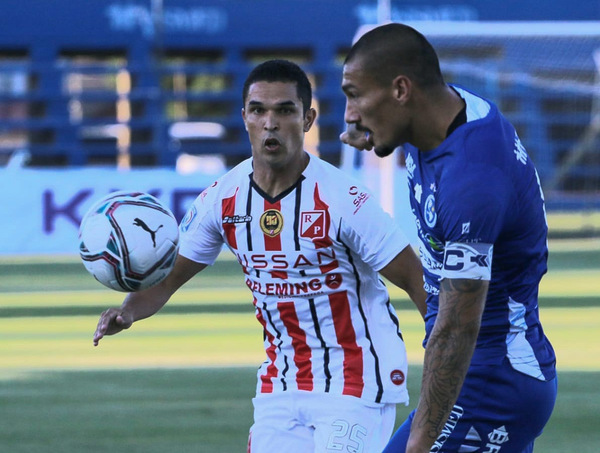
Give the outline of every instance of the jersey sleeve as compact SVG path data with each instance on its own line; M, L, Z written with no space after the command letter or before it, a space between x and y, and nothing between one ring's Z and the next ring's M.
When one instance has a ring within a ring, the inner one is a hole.
M363 188L356 186L351 186L348 196L342 204L345 214L341 219L340 236L343 242L374 270L379 271L392 261L409 243L408 238L388 213L384 211L375 197Z
M197 197L180 224L180 243L179 254L193 261L209 265L213 265L221 251L224 243L220 224L214 220L218 218L216 210L219 206L217 195L218 191L213 186L208 188Z
M446 180L441 191L438 212L445 242L443 268L442 266L441 278L460 278L490 280L494 245L502 228L512 200L512 191L509 182L502 171L496 168L482 165L471 165L463 169L460 173Z

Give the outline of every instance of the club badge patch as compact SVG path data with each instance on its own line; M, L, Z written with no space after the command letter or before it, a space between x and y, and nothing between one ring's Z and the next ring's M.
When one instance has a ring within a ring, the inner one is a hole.
M273 209L269 209L262 214L259 221L262 232L268 236L273 237L277 236L281 231L283 227L283 217L280 211Z
M300 232L300 236L304 238L317 239L321 239L325 237L325 211L321 210L316 211L304 211L301 213Z
M433 194L430 194L427 198L425 202L424 209L424 218L426 223L429 228L435 226L437 219L437 215L435 207L435 198Z

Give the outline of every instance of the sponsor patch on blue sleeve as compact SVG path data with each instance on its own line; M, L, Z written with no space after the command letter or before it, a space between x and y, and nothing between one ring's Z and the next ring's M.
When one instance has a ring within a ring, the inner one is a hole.
M448 242L445 246L444 260L441 275L442 278L456 279L461 278L483 280L490 280L492 264L493 244L479 243L466 243Z

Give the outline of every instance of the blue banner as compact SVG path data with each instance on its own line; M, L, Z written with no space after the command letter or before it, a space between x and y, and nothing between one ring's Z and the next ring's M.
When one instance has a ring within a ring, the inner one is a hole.
M78 230L82 217L94 202L108 193L118 190L126 190L146 192L156 197L168 207L180 221L188 207L202 190L211 184L219 176L202 174L182 175L170 170L135 170L123 172L110 169L51 170L33 170L21 169L13 171L2 169L0 173L0 254L15 254L78 253Z

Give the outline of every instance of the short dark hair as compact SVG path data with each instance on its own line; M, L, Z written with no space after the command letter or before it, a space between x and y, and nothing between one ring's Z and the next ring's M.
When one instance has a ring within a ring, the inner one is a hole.
M359 56L364 69L372 74L375 79L383 83L387 83L399 74L403 74L409 77L416 84L423 87L430 87L444 83L437 55L433 47L423 35L413 28L403 24L393 23L377 27L364 34L352 47L345 60L344 65Z
M305 72L296 64L287 60L276 59L263 62L254 68L250 73L246 79L243 88L243 105L245 106L250 86L254 83L262 81L269 82L296 82L297 94L303 105L303 113L305 113L311 108L312 100L312 89L311 84Z

